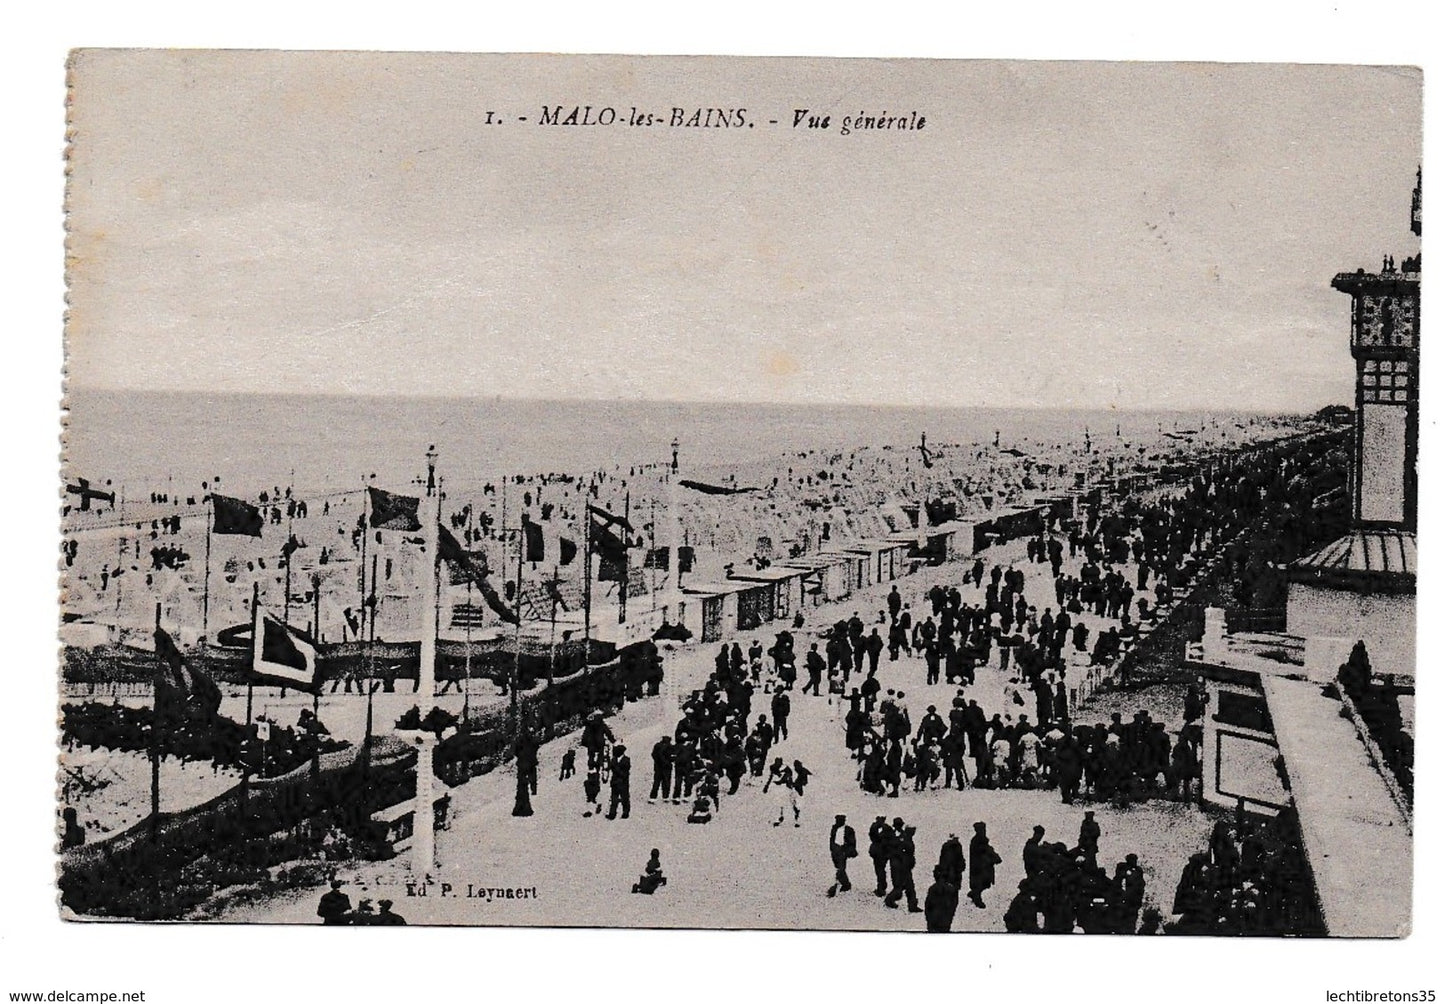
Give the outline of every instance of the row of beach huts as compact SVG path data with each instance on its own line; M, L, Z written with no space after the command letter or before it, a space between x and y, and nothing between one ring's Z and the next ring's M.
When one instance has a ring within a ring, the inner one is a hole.
M862 590L914 574L920 567L970 559L990 546L1039 534L1054 520L1071 517L1088 496L1076 492L1015 506L877 537L832 545L810 554L782 560L761 569L748 568L731 572L725 580L685 583L678 612L682 623L700 642L713 642L756 630L773 621L791 621L798 612L842 600Z

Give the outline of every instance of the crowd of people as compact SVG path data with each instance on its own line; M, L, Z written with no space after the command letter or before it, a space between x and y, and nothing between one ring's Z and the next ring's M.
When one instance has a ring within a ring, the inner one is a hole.
M342 891L343 884L340 880L332 879L329 891L321 896L316 913L324 926L406 926L406 921L393 911L393 902L389 899L381 899L377 904L377 909L373 909L371 900L363 897L354 909L350 897Z
M1012 933L1160 934L1162 915L1154 908L1145 909L1146 879L1137 855L1131 852L1115 866L1112 876L1098 862L1098 842L1102 831L1092 811L1086 811L1075 846L1071 847L1064 841L1045 841L1046 827L1036 825L1021 851L1024 875L1003 917L1006 930Z
M952 834L942 843L932 877L921 906L914 877L917 864L916 828L897 816L890 822L885 815L878 815L869 827L867 852L875 878L873 893L890 910L905 905L909 913L924 913L927 929L932 932L948 932L952 927L966 878L968 901L978 910L987 907L982 895L996 884L996 866L1003 862L989 840L986 822L976 822L967 855L957 834ZM829 833L829 853L836 878L825 894L830 898L853 888L848 871L849 862L858 856L858 837L844 814L838 814Z
M1272 817L1251 819L1244 811L1242 800L1233 820L1216 821L1207 848L1192 855L1182 871L1171 907L1178 919L1166 924L1166 933L1216 935L1324 934L1315 900L1309 866L1302 849L1297 812L1290 806Z
M1046 606L1041 616L1025 594L1027 575L1013 566L975 560L957 585L935 584L922 597L926 616L919 622L895 585L878 620L887 623L889 662L920 655L925 663L924 685L953 684L959 688L944 714L933 704L915 725L903 689L885 688L877 675L882 641L877 627L868 632L858 613L827 631L826 660L809 652L810 684L815 680L814 665L846 686L855 673L861 678L846 696L845 743L858 763L859 785L871 793L897 798L901 789L984 787L1056 788L1067 804L1079 798L1130 801L1160 795L1182 800L1192 798L1200 775L1202 692L1193 686L1186 701L1185 727L1175 736L1141 709L1129 723L1116 714L1109 723L1073 723L1066 680L1071 664L1110 665L1120 658L1124 640L1137 634L1131 611L1152 619L1160 607L1133 603L1134 587L1124 573L1130 557L1139 562L1135 583L1144 586L1161 545L1145 545L1144 518L1133 523L1090 509L1081 520L1052 523L1028 542L1027 555L1052 571L1061 609ZM986 710L967 693L985 666L1007 676L1003 710ZM1120 621L1098 632L1091 650L1085 615ZM1173 595L1166 576L1156 578L1157 603L1167 606ZM1064 574L1065 540L1072 564L1082 555L1079 575Z
M746 777L758 780L769 805L769 819L773 825L801 825L804 795L812 772L799 759L785 764L783 757L771 755L776 745L787 740L791 707L790 687L767 684L769 713L752 714L762 670L761 644L754 642L750 663L746 663L739 643L721 647L713 674L684 700L673 732L661 736L650 749L652 775L648 801L689 805L688 823L707 824L721 808L723 795L736 795ZM631 806L631 760L600 712L592 712L582 730L579 745L587 754L583 785L588 817L601 814L600 793L606 783L612 796L606 818L629 817ZM562 780L575 773L575 752L569 751L563 758Z

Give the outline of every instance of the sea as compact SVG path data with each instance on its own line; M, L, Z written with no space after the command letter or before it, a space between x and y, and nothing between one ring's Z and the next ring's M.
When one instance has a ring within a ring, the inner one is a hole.
M70 391L65 416L64 474L68 478L84 477L135 500L153 491L198 492L203 482L243 496L284 484L304 493L350 489L372 474L380 484L407 485L424 473L428 448L436 448L439 469L449 477L479 483L512 475L579 474L669 463L674 439L685 469L696 472L812 451L827 452L864 446L914 448L925 434L930 444L993 443L1026 450L1030 444L1082 442L1086 429L1095 440L1156 441L1162 431L1212 428L1234 430L1264 416L1227 412L929 408L666 402L322 395L174 393L80 388Z

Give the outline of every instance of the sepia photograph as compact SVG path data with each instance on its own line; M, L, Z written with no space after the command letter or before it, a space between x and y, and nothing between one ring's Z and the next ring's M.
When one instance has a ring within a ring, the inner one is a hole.
M58 909L66 921L664 928L1372 938L1404 938L1412 926L1422 121L1422 72L1399 66L78 49L68 61L67 284L59 674Z
M1439 184L1429 9L1413 0L1143 5L728 4L337 5L259 0L245 7L75 2L22 12L5 48L8 333L0 406L6 410L4 826L0 826L0 998L56 1004L528 998L603 1002L919 1000L1430 1003L1440 991L1440 745L1416 710L1416 670L1444 652L1432 547L1440 429L1422 315L1424 191Z

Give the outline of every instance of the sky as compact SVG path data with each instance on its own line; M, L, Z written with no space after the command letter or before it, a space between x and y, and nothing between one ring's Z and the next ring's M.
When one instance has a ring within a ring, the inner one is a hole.
M82 53L71 66L68 375L71 388L1018 407L1306 410L1352 399L1348 299L1328 286L1333 274L1417 252L1407 218L1421 142L1421 77L1415 69L1272 65L577 57L109 50ZM543 106L669 110L744 107L752 128L562 127L538 124ZM923 114L923 130L840 134L843 116ZM830 117L830 129L792 128L795 108Z

